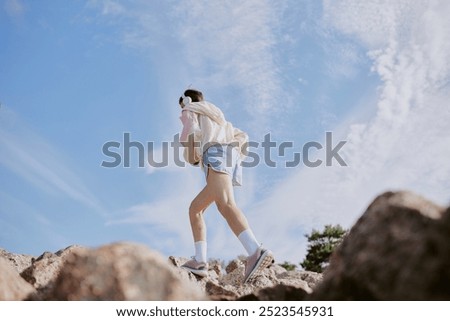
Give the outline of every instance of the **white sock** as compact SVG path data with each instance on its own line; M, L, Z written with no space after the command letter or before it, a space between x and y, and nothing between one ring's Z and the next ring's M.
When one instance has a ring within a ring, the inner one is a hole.
M249 255L253 255L260 246L260 244L256 239L251 229L246 229L248 230L245 230L239 234L238 238L244 247L248 254Z
M207 245L206 241L198 241L194 243L195 247L195 258L197 262L207 262Z

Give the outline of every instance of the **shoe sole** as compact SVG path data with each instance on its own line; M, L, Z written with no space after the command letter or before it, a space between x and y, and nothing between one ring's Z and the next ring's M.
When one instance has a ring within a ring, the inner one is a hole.
M271 251L267 250L261 256L255 265L255 266L247 278L244 282L245 283L252 281L254 277L260 273L264 268L269 267L273 262L274 264L274 257Z
M181 267L196 275L202 277L207 277L208 275L208 271L200 270L193 269L188 267Z

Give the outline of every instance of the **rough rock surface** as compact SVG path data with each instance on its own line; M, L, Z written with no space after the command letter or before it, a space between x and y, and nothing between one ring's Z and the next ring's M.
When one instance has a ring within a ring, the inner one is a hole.
M445 210L419 196L409 192L388 192L376 198L363 215L352 228L349 233L330 259L330 264L325 272L323 281L309 298L315 300L450 300L450 209Z
M302 297L312 292L312 288L321 279L320 274L312 272L287 271L282 267L276 264L266 269L250 283L243 284L245 265L245 261L238 259L234 259L228 264L223 271L220 267L219 263L213 264L209 266L209 276L205 278L200 278L181 268L178 269L180 274L185 274L187 278L196 281L201 290L207 293L210 299L217 300L234 300L247 295L254 294L256 298L274 296L278 293L284 297L286 292L292 291L294 288L299 293L297 296ZM170 257L169 260L174 266L179 267L188 259ZM270 294L263 292L259 296L259 292L264 289L276 287L275 292ZM221 270L221 274L216 272Z
M16 269L4 258L0 257L0 300L22 300L26 299L29 295L35 292L35 289L21 277Z
M242 284L246 259L238 258L225 265L218 261L210 262L209 277L199 278L180 267L188 259L172 257L168 260L145 246L131 243L114 243L95 249L90 249L73 246L55 253L46 252L37 258L27 255L14 254L0 249L0 300L206 300L374 300L450 300L450 208L445 210L421 197L408 192L388 192L376 198L346 236L344 240L333 254L323 277L318 273L302 271L287 271L276 263L266 269L249 284Z
M6 250L0 248L0 257L2 257L19 273L21 273L30 266L34 257L30 255L18 254L11 253L6 251Z
M299 288L292 286L279 284L273 287L260 289L259 291L243 296L237 299L239 301L299 301L304 300L308 293L301 288Z
M45 299L52 300L175 300L192 300L205 299L204 293L199 290L194 283L182 278L178 274L159 253L152 251L145 246L132 243L115 243L95 249L82 251L74 251L72 255L68 256L52 291Z
M60 271L69 255L75 251L82 251L87 249L74 245L66 248L55 253L45 252L40 256L31 260L31 265L22 272L21 276L38 290L35 295L37 296L32 299L39 299L51 291Z

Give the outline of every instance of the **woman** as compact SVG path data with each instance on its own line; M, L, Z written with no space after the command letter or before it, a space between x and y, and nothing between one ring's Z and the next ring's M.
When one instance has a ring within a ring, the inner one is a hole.
M189 88L179 100L182 111L180 119L184 125L179 139L185 148L184 157L190 164L202 166L206 177L206 185L200 193L193 200L189 209L189 215L195 246L195 256L184 264L184 268L199 276L208 276L206 228L203 216L206 209L211 203L215 202L219 211L225 219L233 232L238 238L249 255L246 264L244 282L249 282L261 271L273 263L274 259L272 252L263 248L254 235L245 217L234 201L233 185L241 185L242 171L241 162L243 146L247 141L247 135L227 122L221 110L211 103L204 100L202 92Z

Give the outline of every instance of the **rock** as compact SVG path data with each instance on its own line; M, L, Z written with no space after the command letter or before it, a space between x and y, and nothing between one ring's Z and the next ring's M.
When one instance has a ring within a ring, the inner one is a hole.
M0 248L0 257L3 257L18 273L22 273L24 270L30 266L34 257L30 255L16 254L10 253L5 250Z
M280 301L291 300L450 300L450 208L444 209L417 195L407 192L388 192L376 198L346 236L332 255L324 275L306 271L288 271L277 264L267 268L249 283L244 284L245 257L233 260L223 270L221 261L210 262L209 277L200 278L180 267L188 259L172 257L167 261L159 254L142 245L130 243L115 243L95 249L89 249L73 246L55 253L46 252L37 258L31 256L14 254L0 249L0 300L162 300L274 300Z
M245 259L238 259L231 260L225 268L226 273L216 273L222 265L216 260L209 263L209 276L204 278L197 277L191 273L180 268L178 273L189 275L189 279L193 281L206 293L211 300L232 300L255 293L266 288L272 288L278 285L283 285L300 290L302 297L304 293L310 293L312 291L306 280L308 277L313 278L310 273L314 275L320 275L313 272L289 272L281 266L274 264L270 267L266 269L249 283L243 283L245 267ZM169 262L177 267L181 267L183 263L187 261L187 258L169 257ZM283 296L288 295L278 288L275 292L270 294L272 297L276 297L277 293ZM285 290L291 294L292 290ZM261 295L270 295L263 292Z
M222 261L212 259L209 263L209 276L205 278L196 276L181 267L188 259L170 256L167 261L158 254L141 245L129 243L116 243L96 249L90 249L77 246L71 246L55 253L45 252L39 257L28 257L9 253L4 250L0 252L3 257L10 258L3 262L15 271L22 284L31 285L35 288L15 298L19 299L36 300L193 300L197 299L226 300L233 300L250 295L254 295L253 299L272 299L283 300L294 297L299 298L308 293L317 281L316 272L287 271L282 267L275 264L266 269L249 283L243 284L245 265L245 257L241 257L230 262L224 270ZM17 272L21 272L22 280ZM15 295L13 290L9 295Z
M324 276L320 273L318 273L310 271L300 271L296 272L302 280L304 280L313 291L317 285L318 284L322 281L323 277Z
M60 271L68 256L75 251L82 251L86 250L85 248L75 245L66 248L55 253L45 252L37 258L33 258L30 266L21 273L21 276L38 290L32 299L38 300L46 296L47 293L51 291Z
M410 192L388 192L376 198L352 228L341 244L332 255L322 283L318 285L309 299L316 300L450 300L450 208L445 210L425 199Z
M217 282L209 281L205 283L205 290L211 300L222 301L231 301L236 299L237 295L232 287L227 287L223 285L218 284Z
M178 272L159 253L152 251L145 246L132 243L115 243L95 249L73 253L67 259L57 279L53 291L45 298L49 300L157 300L161 301L170 300L201 300L207 298L193 282L182 278Z
M16 269L4 258L0 256L0 301L9 301L24 300L30 295L35 292L34 287L29 284L21 277Z
M229 264L237 265L236 266L235 268L230 270L227 265L226 271L230 271L219 279L220 284L222 284L230 286L235 289L239 292L235 294L239 295L248 294L246 293L238 293L241 291L238 291L240 289L243 284L244 273L245 269L245 264L241 261L239 259L239 263L237 262L233 263L233 261Z
M304 299L308 294L304 289L288 285L279 284L273 287L261 289L255 293L240 297L237 301L300 301Z
M272 288L278 285L283 285L298 289L305 293L311 293L311 288L309 287L307 282L296 276L299 276L293 272L286 271L283 267L275 264L264 270L261 274L257 276L250 282L244 284L243 282L245 267L245 262L239 259L235 259L229 263L226 269L228 273L218 278L219 285L228 291L228 298L231 299L234 297L240 298L252 294L258 295L260 290L268 288ZM308 272L304 272L301 276L306 278ZM230 296L229 292L235 294ZM275 292L272 296L276 296ZM211 299L215 299L213 296ZM280 300L284 300L281 297Z
M169 256L168 260L173 266L177 267L181 267L184 263L188 261L188 259L180 257Z
M223 271L221 261L217 259L213 259L209 261L209 270L211 275L211 272L215 273L216 278L217 278L223 275Z
M240 260L237 259L233 260L227 265L225 269L226 273L230 273L237 269L238 268L243 266L245 267L244 263Z
M276 275L278 279L282 280L282 284L288 284L297 286L303 288L307 293L311 293L317 284L321 282L322 278L322 274L314 272L308 271L286 271Z

